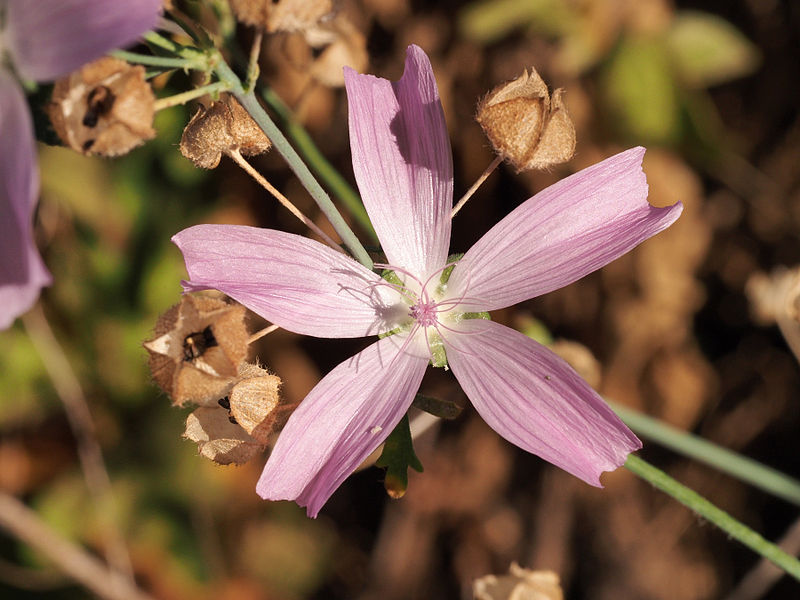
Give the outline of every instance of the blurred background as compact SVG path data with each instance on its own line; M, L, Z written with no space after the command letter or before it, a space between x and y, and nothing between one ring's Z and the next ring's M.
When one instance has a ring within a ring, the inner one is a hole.
M303 227L227 158L214 172L196 169L177 149L182 129L195 109L190 105L157 113L157 138L117 161L87 158L60 147L40 145L41 195L35 234L56 283L42 294L40 314L0 334L0 489L23 500L60 535L101 556L121 537L140 586L158 599L319 599L470 598L474 578L507 570L510 562L558 573L568 599L662 598L696 600L729 597L758 561L756 556L623 469L604 476L605 490L593 488L501 440L468 406L456 421L442 423L416 443L425 473L413 473L404 499L387 498L381 469L369 468L347 479L314 521L292 502L266 503L254 494L264 456L242 467L220 467L198 455L196 445L181 438L188 410L174 408L149 375L142 341L151 336L157 316L179 300L183 263L169 236L190 225L209 222L259 225L305 234ZM289 106L324 154L352 185L345 94L340 85L341 62L390 79L400 78L407 44L424 47L433 63L452 140L457 198L495 157L475 118L476 102L494 86L534 66L552 88L562 88L579 137L574 159L549 171L519 174L502 164L454 220L452 252L463 251L513 208L554 181L633 145L648 146L644 165L653 205L684 202L684 214L674 226L599 272L555 293L493 314L493 319L548 338L582 343L597 359L584 365L603 395L800 478L798 364L774 318L751 291L777 267L800 264L800 77L800 3L771 0L572 0L480 1L342 0L339 35L346 48L333 59L298 34L269 34L262 50L262 78ZM642 455L773 541L782 538L796 521L798 508L646 442ZM369 343L364 340L320 340L278 331L254 345L254 355L283 379L283 394L299 401L328 370ZM26 545L0 532L0 597L66 599L91 597ZM98 502L87 484L63 396L76 393L59 361L60 344L87 400L112 489ZM323 217L275 152L252 161L269 180L329 232ZM466 400L450 373L430 369L421 390L459 402ZM744 597L795 598L798 585L784 578L766 591ZM191 81L181 73L153 81L159 95L182 91ZM210 9L190 0L176 5L211 28L216 27ZM240 46L248 48L253 30L239 26ZM785 333L797 341L796 323L783 323ZM40 113L46 90L31 99ZM59 341L48 338L42 314Z

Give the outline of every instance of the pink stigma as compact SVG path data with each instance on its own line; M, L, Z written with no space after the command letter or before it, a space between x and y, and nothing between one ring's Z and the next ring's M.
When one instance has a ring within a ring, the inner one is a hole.
M437 316L436 303L422 301L410 306L409 315L419 323L419 325L426 327L431 326L435 326L438 322Z

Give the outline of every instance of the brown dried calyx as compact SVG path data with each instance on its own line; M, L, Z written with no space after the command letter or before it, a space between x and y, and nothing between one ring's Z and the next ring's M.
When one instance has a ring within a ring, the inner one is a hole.
M201 107L185 128L180 143L180 152L200 168L213 169L219 164L222 154L237 152L246 156L253 156L266 152L271 146L270 140L248 113L235 98L228 94L222 94L220 100L207 107Z
M243 363L239 371L239 378L225 397L218 399L217 406L197 408L187 419L184 437L197 443L200 454L219 464L244 464L265 448L285 423L295 406L281 398L279 391L281 380L257 365Z
M551 97L545 83L535 70L526 71L516 79L496 87L478 105L477 119L497 153L512 164L518 172L533 169L543 169L569 160L574 154L576 142L575 128L562 100L563 89L556 89Z
M230 4L237 19L246 24L262 28L271 33L278 32L291 32L302 31L316 25L321 21L331 16L335 8L335 0L230 0Z
M239 375L239 369L247 356L249 335L244 320L246 310L242 305L229 303L221 299L207 296L184 295L180 303L167 310L159 319L155 328L155 337L145 342L144 346L149 352L149 366L155 381L173 400L174 404L180 406L187 402L210 406L217 406L217 400L226 395Z
M56 81L47 111L56 132L64 143L71 148L85 155L117 156L128 152L156 135L152 126L155 110L155 98L150 86L145 80L145 69L141 66L134 66L115 58L105 57L85 65L80 69Z
M564 597L558 575L551 571L535 571L523 568L516 563L512 563L508 574L499 576L487 575L476 580L473 584L473 600L563 600Z

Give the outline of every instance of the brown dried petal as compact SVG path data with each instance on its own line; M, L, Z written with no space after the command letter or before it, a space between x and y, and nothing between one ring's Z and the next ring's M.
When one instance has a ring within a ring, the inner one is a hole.
M282 399L279 394L280 378L255 365L245 364L239 373L245 377L234 385L229 395L229 402L231 414L242 428L254 438L265 445L273 435L282 428L295 406Z
M343 67L348 66L359 72L365 71L368 65L369 58L366 48L366 37L342 14L336 17L332 22L306 32L306 39L311 47L317 47L316 40L325 39L326 35L330 34L332 39L311 65L310 73L313 78L324 85L332 87L340 87L344 85L344 76Z
M218 102L214 102L208 107L201 107L185 127L180 144L180 152L200 168L213 169L218 165L222 154L237 151L249 156L260 154L267 151L271 145L270 140L234 97L224 93Z
M152 127L155 97L150 86L145 80L145 69L141 66L133 66L121 60L105 56L60 79L55 83L51 101L47 109L55 131L67 146L86 155L118 156L125 153L154 137L156 132Z
M575 146L575 131L562 100L562 90L556 90L551 101L546 84L533 68L529 74L526 70L519 78L495 88L479 104L476 118L498 154L511 163L518 172L534 168L543 168L566 161L573 155Z
M473 585L473 596L475 600L563 600L563 592L561 588L558 575L551 571L535 571L523 568L513 562L509 570L509 574L500 576L488 575L476 580Z
M221 407L214 408L200 407L187 417L186 426L184 437L197 443L200 454L221 465L246 463L264 449L263 445L249 435L239 426L230 422L227 411Z
M156 336L143 344L150 354L150 367L154 378L161 388L179 405L189 401L201 404L212 405L229 391L238 375L240 367L247 355L249 335L244 320L246 309L238 304L230 304L221 299L205 296L184 295L180 303L167 310L158 320L155 330Z

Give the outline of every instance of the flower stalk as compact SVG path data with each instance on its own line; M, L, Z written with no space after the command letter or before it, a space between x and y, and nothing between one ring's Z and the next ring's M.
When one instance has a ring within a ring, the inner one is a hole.
M177 94L156 100L154 106L156 112L168 108L185 104L190 101L208 94L217 94L228 90L228 84L224 82L219 81L214 83L199 87Z
M786 553L779 547L728 514L692 490L672 478L664 472L635 455L630 454L624 466L635 474L687 507L700 516L718 527L731 537L737 540L758 554L769 560L796 579L800 581L800 561Z

